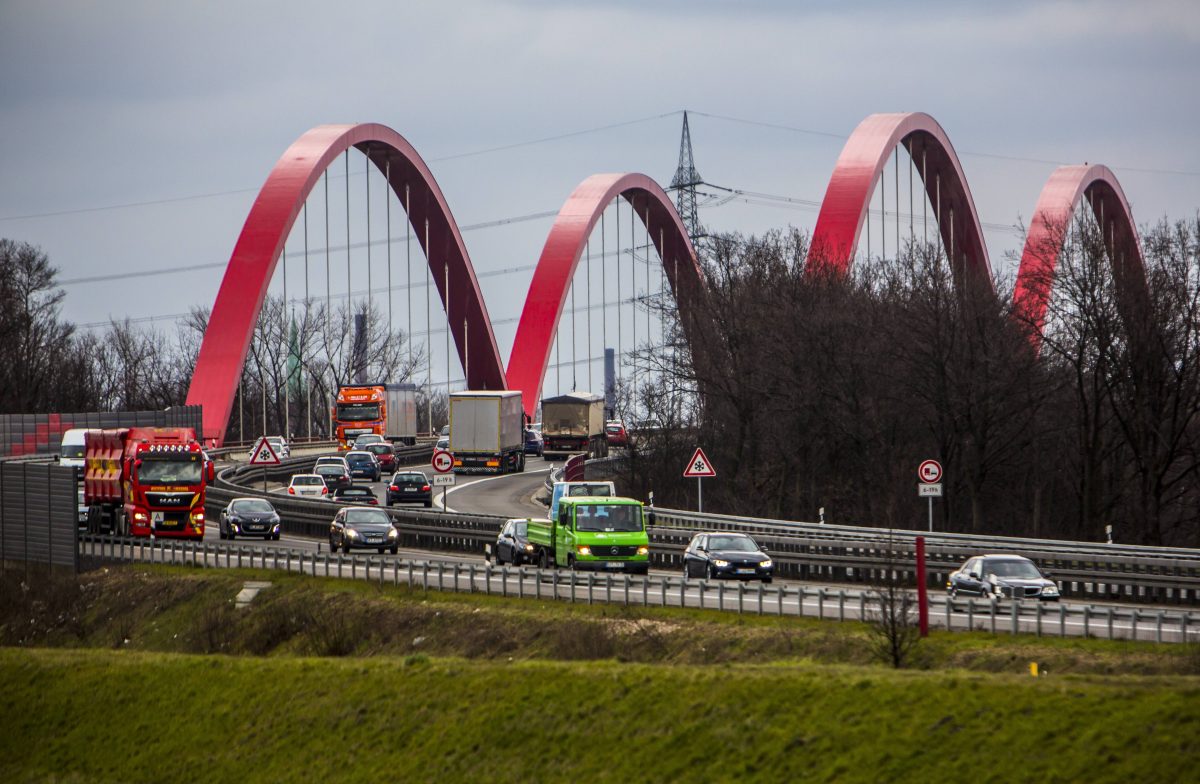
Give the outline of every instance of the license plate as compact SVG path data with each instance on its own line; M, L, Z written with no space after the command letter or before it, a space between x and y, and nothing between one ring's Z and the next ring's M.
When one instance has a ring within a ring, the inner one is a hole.
M382 537L376 536L368 537L368 541L372 543L379 543L383 541Z
M607 562L605 565L606 568L613 569L624 569L624 563L620 562Z
M411 487L407 487L403 489L406 492L415 492L417 488Z
M738 574L754 574L756 570L752 569L737 569L736 572Z

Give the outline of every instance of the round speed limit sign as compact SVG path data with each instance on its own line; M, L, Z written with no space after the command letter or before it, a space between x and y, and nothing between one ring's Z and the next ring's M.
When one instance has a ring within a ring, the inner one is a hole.
M432 457L432 465L435 470L440 473L447 473L451 471L453 467L453 457L451 453L444 450L435 450Z
M918 471L918 475L920 482L928 484L940 482L943 472L942 466L938 461L930 459L922 462L919 466Z

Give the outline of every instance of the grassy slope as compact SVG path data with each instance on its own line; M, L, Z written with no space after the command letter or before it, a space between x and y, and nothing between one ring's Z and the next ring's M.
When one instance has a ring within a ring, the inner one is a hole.
M685 780L776 779L804 774L806 781L1116 781L1191 780L1195 774L1200 685L1194 678L1071 676L1054 679L959 673L896 672L873 668L796 665L669 666L615 663L507 662L387 657L363 659L252 658L107 651L2 649L0 658L0 780L288 781L404 779L427 781Z

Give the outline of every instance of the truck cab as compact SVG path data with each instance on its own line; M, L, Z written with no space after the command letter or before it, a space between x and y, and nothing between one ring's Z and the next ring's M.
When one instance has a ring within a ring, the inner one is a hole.
M647 574L649 569L649 545L642 503L633 499L605 496L565 496L559 501L557 518L545 521L529 520L527 528L528 541L534 546L534 555L542 569L553 565L578 571L596 571Z
M615 487L613 481L566 481L554 483L552 496L549 507L549 519L556 519L560 500L566 496L616 496Z

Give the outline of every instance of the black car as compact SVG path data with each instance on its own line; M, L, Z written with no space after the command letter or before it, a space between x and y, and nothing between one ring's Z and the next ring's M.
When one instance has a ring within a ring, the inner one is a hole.
M325 463L316 466L313 472L323 478L328 488L332 491L352 484L352 480L350 475L344 467L335 463Z
M543 440L541 436L538 432L531 429L526 429L525 434L524 451L526 455L532 455L541 456L543 452Z
M341 509L334 517L329 532L329 544L331 552L341 548L343 552L348 553L353 549L376 549L380 554L389 549L392 554L397 554L399 541L398 532L387 512L381 509L355 506Z
M1022 556L1006 554L976 556L968 559L960 569L950 574L947 584L947 593L952 598L962 595L985 597L994 601L1001 598L1034 599L1045 601L1058 601L1061 597L1058 585L1043 574L1031 560Z
M527 521L523 519L510 519L503 526L492 549L492 553L497 564L501 565L506 563L518 566L523 563L533 563L534 546L527 539Z
M340 488L332 493L331 499L338 502L365 505L377 506L379 502L377 497L371 488L364 485L353 485Z
M415 471L396 472L389 483L386 493L386 503L389 507L395 503L422 503L427 508L432 506L432 492L429 480L423 473Z
M375 482L380 481L381 475L380 465L373 453L366 451L350 451L344 457L349 467L351 478L365 478Z
M219 520L219 538L232 540L241 535L260 536L266 539L279 540L281 527L280 517L270 502L261 498L234 498L222 511Z
M702 533L694 536L684 554L684 577L752 579L761 579L765 584L772 581L774 568L773 561L748 535L733 533Z

